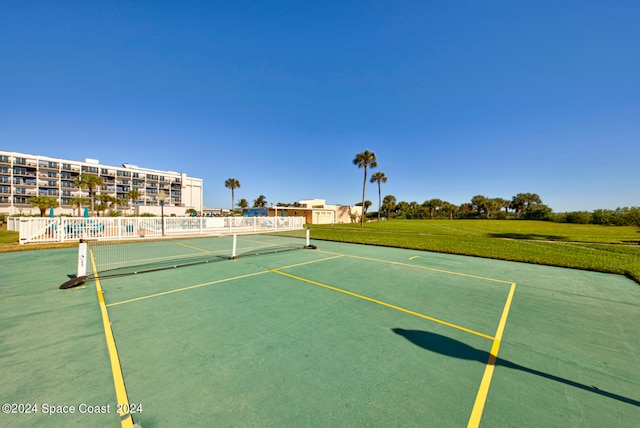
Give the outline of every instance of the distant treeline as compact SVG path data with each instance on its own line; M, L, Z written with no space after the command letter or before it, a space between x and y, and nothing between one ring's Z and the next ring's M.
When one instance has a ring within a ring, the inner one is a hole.
M397 201L393 195L388 195L383 198L380 212L383 217L402 219L520 219L552 221L565 223L611 225L640 225L640 207L627 207L614 210L599 209L592 212L583 211L562 213L554 213L550 207L542 203L540 196L534 193L520 193L510 199L496 198L489 198L482 195L475 195L470 202L457 205L438 199L427 200L422 203L415 202ZM377 212L371 212L367 213L367 209L373 204L369 201L365 201L365 215L370 218L377 217Z
M550 220L557 222L567 223L582 224L617 225L618 226L640 226L640 207L626 207L613 210L599 209L592 212L584 211L561 213L552 213Z

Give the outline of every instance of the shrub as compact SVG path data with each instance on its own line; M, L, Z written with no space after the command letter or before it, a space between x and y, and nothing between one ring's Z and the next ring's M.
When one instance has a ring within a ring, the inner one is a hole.
M584 211L579 211L573 212L566 213L565 218L565 223L582 224L589 224L591 220L591 213Z

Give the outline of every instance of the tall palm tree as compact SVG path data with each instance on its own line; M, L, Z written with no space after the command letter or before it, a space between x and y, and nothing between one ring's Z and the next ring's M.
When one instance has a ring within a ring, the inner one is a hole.
M234 192L236 188L240 188L241 186L240 182L236 179L234 178L230 178L225 181L225 187L231 189L232 194L231 215L234 215L234 202L235 196Z
M368 150L364 150L366 151L357 154L353 160L353 164L360 168L364 168L364 175L363 186L362 201L363 213L361 217L361 227L364 222L364 213L365 199L367 176L367 169L372 167L372 169L377 167L377 159L375 153Z
M385 183L387 182L387 178L384 172L379 172L372 174L370 182L372 183L376 182L378 187L379 199L378 220L379 222L380 220L380 212L382 208L381 187L381 183Z
M89 174L81 174L78 179L74 180L74 184L76 184L80 189L85 188L89 191L90 203L91 210L92 216L94 213L94 196L97 188L104 185L104 180L100 176Z

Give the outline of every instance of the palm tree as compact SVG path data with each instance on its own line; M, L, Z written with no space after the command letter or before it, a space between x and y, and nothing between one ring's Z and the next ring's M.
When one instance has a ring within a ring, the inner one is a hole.
M78 218L79 216L80 218L81 214L82 205L86 203L87 202L85 198L73 198L69 199L69 203L70 203L73 209L75 215L75 210L77 207L78 211Z
M396 204L396 214L398 214L398 213L405 218L407 218L407 214L408 214L410 209L409 204L405 201L401 201Z
M487 212L486 208L487 206L487 199L485 196L481 195L476 195L471 199L471 203L476 210L477 212L478 217L480 217L483 212Z
M59 206L58 200L56 198L49 196L35 196L29 198L29 202L33 207L38 207L40 211L41 217L45 217L47 208L58 208Z
M395 196L391 195L387 195L383 200L383 201L382 205L386 213L387 218L390 218L391 209L395 211L396 207L396 203L397 201Z
M353 160L353 164L360 168L364 168L364 176L363 185L362 202L363 210L365 205L365 199L367 176L367 169L372 167L372 169L377 167L377 159L375 153L366 150L363 152L357 154ZM361 217L361 226L363 225L364 219L364 211Z
M454 213L458 212L458 207L455 205L447 201L443 201L441 205L442 210L447 213L450 220L453 220Z
M126 200L129 201L134 202L134 204L136 200L140 198L140 196L141 196L139 191L135 189L131 189L133 190L128 191L126 195Z
M422 206L422 207L428 210L430 219L434 219L435 216L437 212L441 207L443 203L443 201L439 199L436 198L425 201Z
M244 198L241 198L237 204L237 205L239 208L244 209L248 207L249 205L248 201Z
M518 217L522 216L524 212L528 210L532 204L541 204L542 202L539 195L532 193L519 193L513 197L511 203L511 207L515 210Z
M259 197L258 198L254 200L253 205L254 208L263 208L267 205L267 201L264 195L259 195Z
M236 179L234 178L230 178L225 181L225 187L231 189L232 194L231 215L234 215L234 192L236 188L240 188L241 186L240 182Z
M90 203L91 210L92 216L94 213L94 197L96 189L104 184L104 180L100 176L88 174L81 174L78 179L74 179L74 184L80 188L80 189L85 188L89 191Z
M380 220L380 211L382 208L381 187L381 183L385 183L387 182L387 178L384 172L377 172L372 175L370 182L372 183L376 182L378 186L379 199L378 220L379 222Z

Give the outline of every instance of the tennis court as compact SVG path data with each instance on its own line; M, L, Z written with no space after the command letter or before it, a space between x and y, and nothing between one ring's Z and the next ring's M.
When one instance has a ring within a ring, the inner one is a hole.
M163 269L132 275L106 275L65 291L57 287L76 271L77 250L69 249L0 254L0 368L3 409L0 426L113 426L171 427L180 426L253 426L257 427L398 426L636 426L640 416L640 285L622 276L391 248L313 241L317 249L276 252L233 260L221 257L178 269ZM175 243L175 255L217 254L218 248L201 241ZM250 250L255 239L277 240L290 238L239 236L238 247ZM139 255L128 249L126 259L163 257L148 246ZM114 263L100 260L97 250L89 266ZM118 410L117 402L131 404Z

